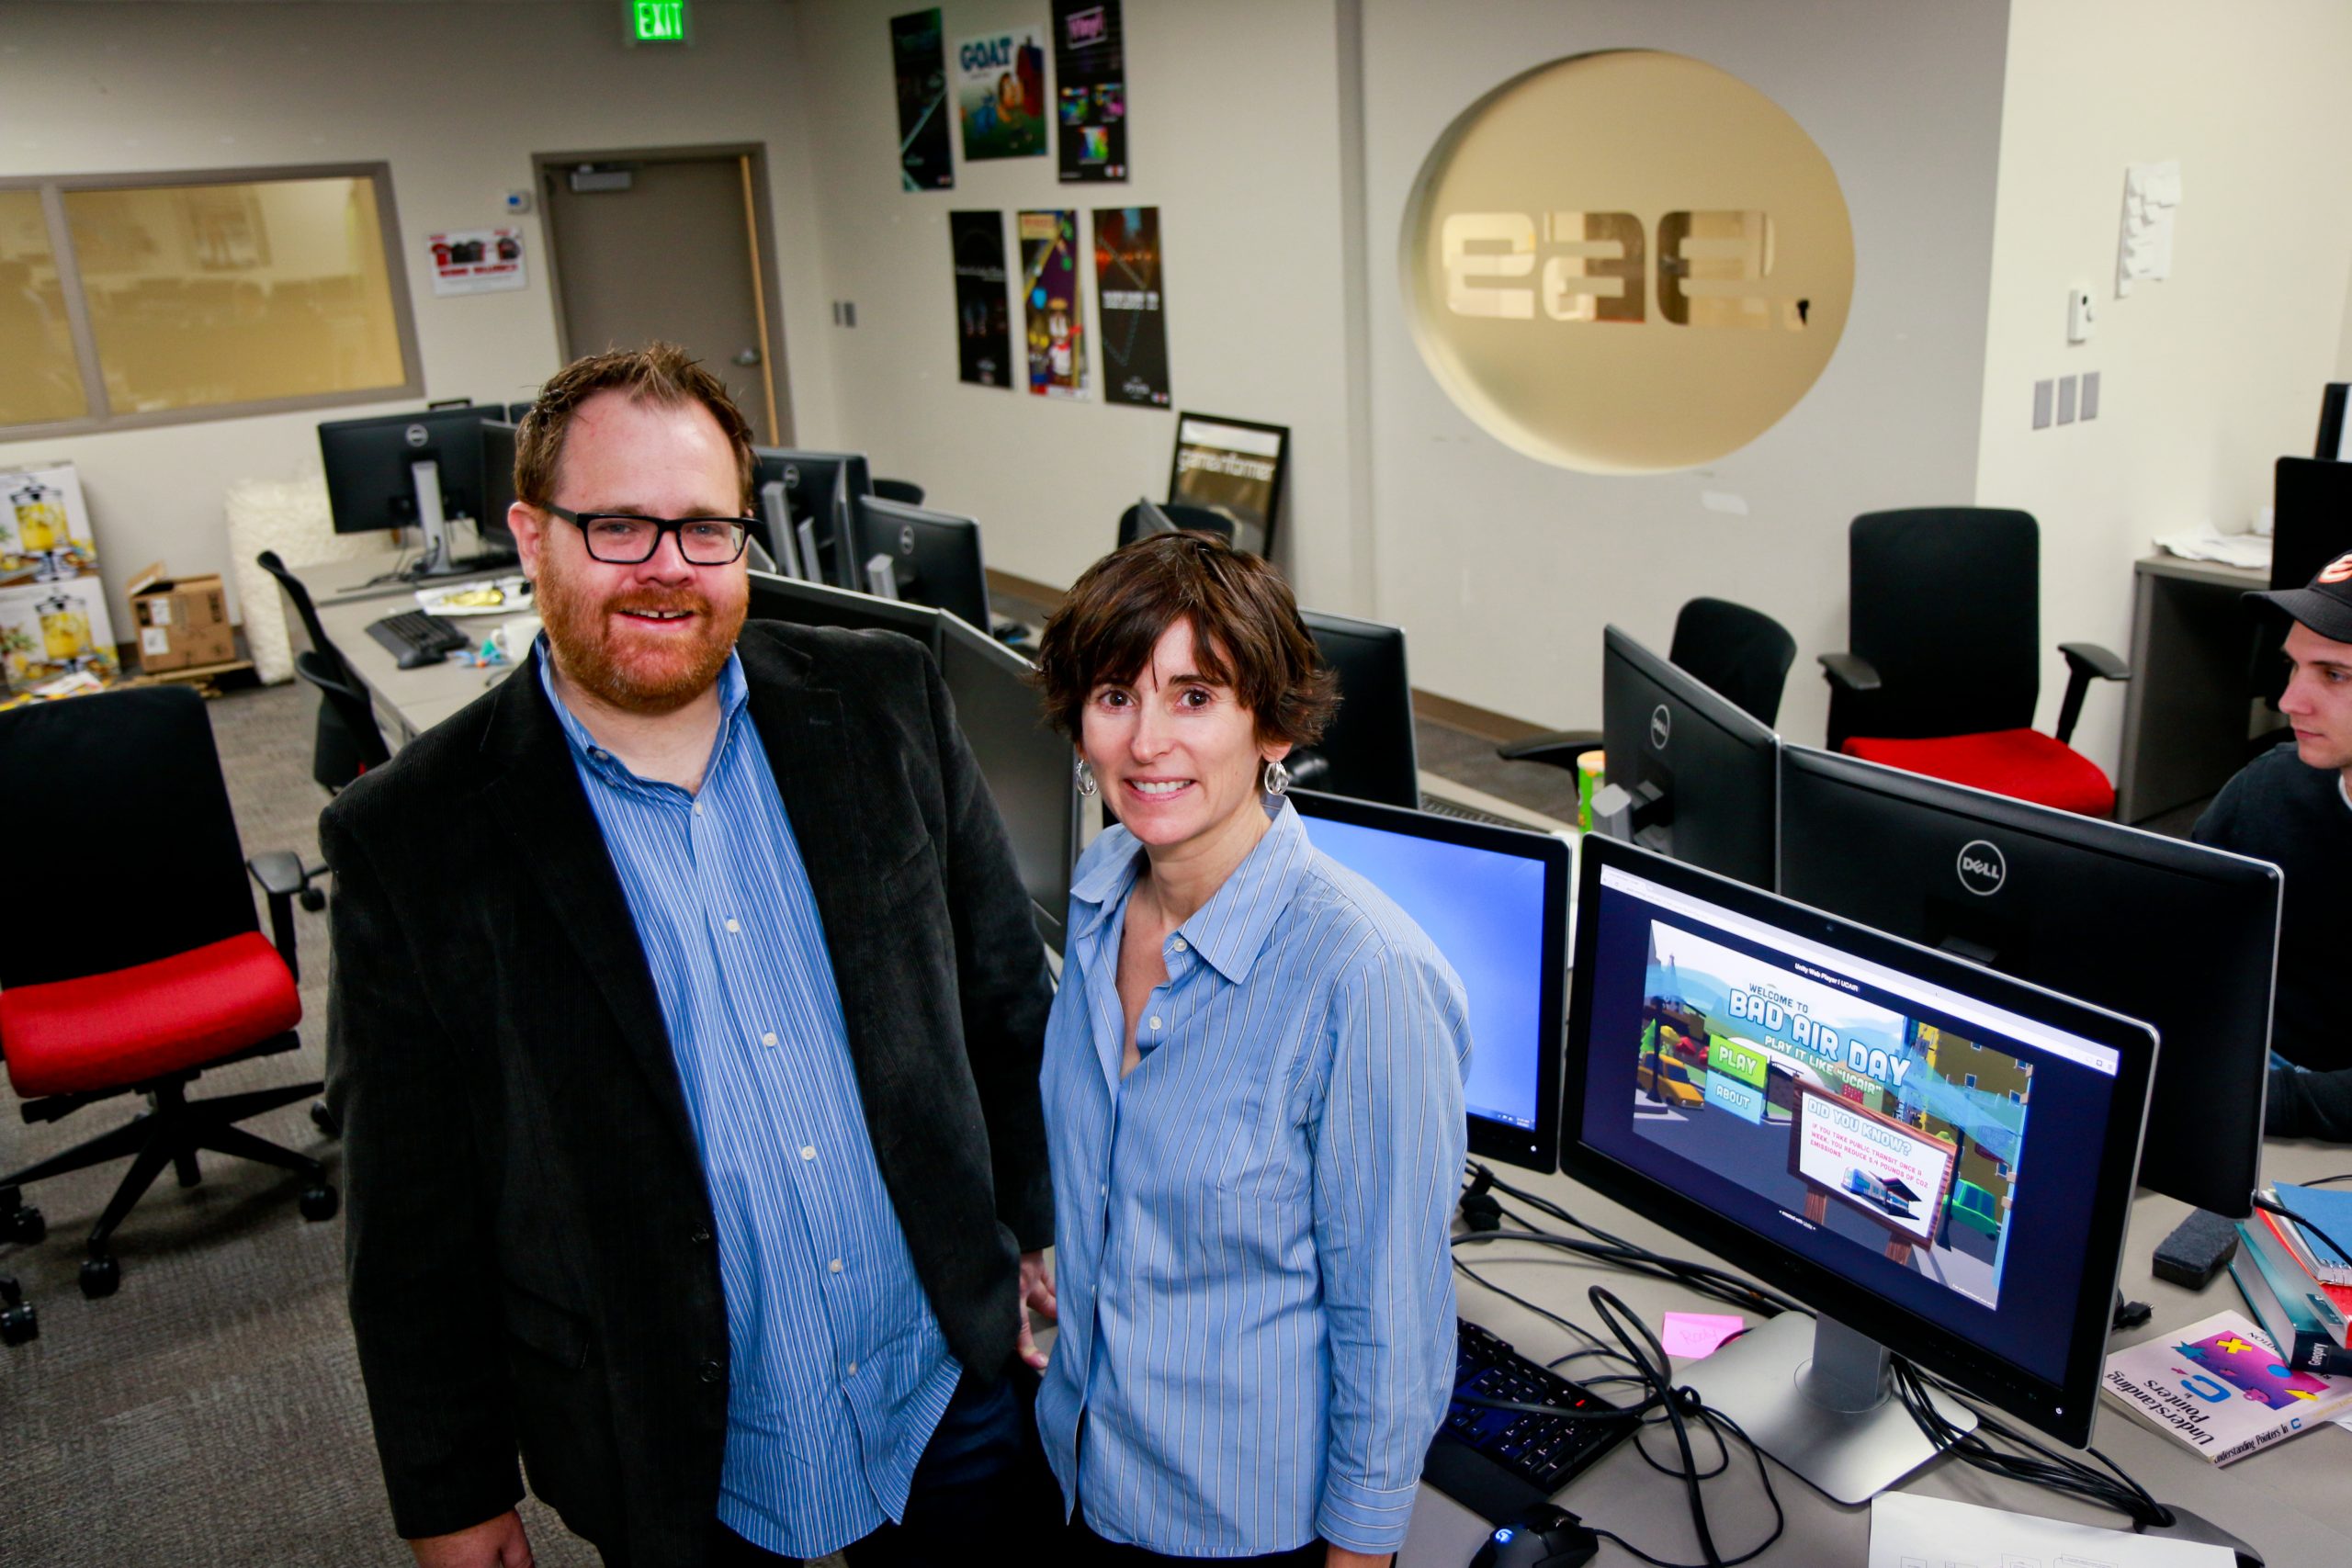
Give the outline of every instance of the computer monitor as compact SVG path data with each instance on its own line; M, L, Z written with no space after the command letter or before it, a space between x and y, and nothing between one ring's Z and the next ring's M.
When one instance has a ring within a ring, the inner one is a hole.
M1607 626L1603 640L1603 731L1608 781L1631 794L1634 801L1608 825L1611 833L1685 862L1762 888L1773 886L1779 739L1771 728L1614 626Z
M862 564L847 547L851 534L851 502L871 493L870 469L865 455L775 448L753 447L757 468L753 484L754 503L769 480L781 480L786 486L794 531L806 523L813 527L820 560L801 563L806 577L854 590L863 589ZM765 543L780 561L786 554L773 536Z
M851 501L855 558L861 564L862 586L879 596L893 597L944 611L987 633L992 624L978 523L974 519L865 495ZM883 581L875 579L877 562L889 573Z
M2154 1023L2165 1045L2149 1118L2143 1185L2225 1216L2247 1218L2258 1175L2281 879L2274 865L2213 849L1807 748L1790 746L1782 752L1781 890L1787 897Z
M1322 612L1300 612L1322 660L1339 677L1340 706L1317 744L1295 752L1288 761L1295 781L1312 789L1413 809L1420 806L1417 743L1404 631L1398 627Z
M2352 428L2346 421L2347 393L2352 393L2352 383L2326 383L2313 455L2316 458L2333 461L2352 458L2352 446L2347 446L2347 436L2352 436Z
M1540 1172L1553 1171L1559 1134L1559 1077L1573 851L1566 839L1296 789L1289 795L1315 847L1373 885L1412 918L1449 962L1464 987L1474 1046L1464 1092L1472 1154Z
M513 555L517 547L507 523L508 509L516 499L514 478L518 426L514 423L486 418L481 426L481 504L476 525L484 549Z
M1014 856L1042 939L1057 953L1063 946L1069 898L1080 846L1080 800L1075 784L1072 746L1046 723L1028 660L956 615L940 615L939 661L958 721L1012 841Z
M415 575L430 575L453 570L446 521L455 517L480 518L483 505L481 423L499 412L495 408L460 405L414 412L322 423L318 433L334 531L345 535L414 526L424 529L427 549Z
M748 618L784 621L791 624L893 631L912 637L938 656L941 645L941 614L929 608L752 570L750 579Z
M1932 1456L1936 1448L1889 1389L1885 1354L1898 1354L2064 1442L2086 1445L2092 1425L2157 1041L2145 1025L1623 843L1585 839L1566 1057L1562 1164L1566 1173L1817 1312L1778 1315L1677 1374L1774 1457L1837 1500L1860 1504ZM1975 1425L1962 1405L1937 1395L1938 1407L1959 1427Z

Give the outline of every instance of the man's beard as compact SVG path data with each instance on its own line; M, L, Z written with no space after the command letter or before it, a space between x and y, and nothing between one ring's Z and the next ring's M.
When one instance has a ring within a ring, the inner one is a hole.
M563 675L602 701L624 711L654 716L680 709L711 686L733 649L746 612L740 604L723 622L708 599L697 591L639 587L602 597L557 571L543 570L536 586L536 604ZM688 637L671 633L633 633L628 625L613 617L620 612L679 611L691 612L699 635Z

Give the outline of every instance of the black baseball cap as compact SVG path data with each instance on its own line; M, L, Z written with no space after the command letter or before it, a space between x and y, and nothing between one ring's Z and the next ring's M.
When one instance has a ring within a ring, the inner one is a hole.
M2352 553L2346 553L2322 567L2310 584L2303 588L2246 593L2245 598L2272 606L2326 638L2334 641L2352 643Z

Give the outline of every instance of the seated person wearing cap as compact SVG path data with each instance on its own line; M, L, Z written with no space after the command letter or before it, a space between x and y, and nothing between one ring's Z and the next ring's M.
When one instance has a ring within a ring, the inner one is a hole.
M2246 595L2293 620L2283 646L2291 671L2278 707L2292 727L2293 746L2280 745L2249 764L2225 787L2192 830L2195 840L2274 863L2285 873L2273 1029L2274 1057L2264 1131L2270 1135L2352 1142L2352 1027L2341 1009L2341 980L2352 953L2352 917L2346 899L2352 875L2352 553L2330 561L2304 589Z

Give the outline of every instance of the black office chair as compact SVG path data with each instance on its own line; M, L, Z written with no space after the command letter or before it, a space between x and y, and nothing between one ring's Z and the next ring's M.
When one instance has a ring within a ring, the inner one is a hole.
M321 699L314 735L313 779L331 793L339 791L368 769L390 761L390 750L377 724L369 698L322 627L307 590L274 551L263 551L255 559L277 581L282 592L296 610L312 646L294 658L297 674L319 690Z
M2086 815L2111 816L2116 794L2105 773L2069 745L2091 679L2127 680L2125 661L2101 646L2077 642L2058 645L2071 672L2053 738L2031 728L2040 691L2038 523L2026 512L1955 506L1883 512L1856 517L1849 528L1849 651L1820 657L1831 689L1828 747L1881 763Z
M1770 728L1775 723L1787 675L1797 651L1793 637L1775 619L1757 610L1724 600L1702 597L1689 600L1678 613L1668 660ZM1555 732L1498 747L1498 754L1507 760L1538 761L1574 771L1577 754L1601 747L1604 739L1598 729Z
M876 477L870 482L872 494L877 498L912 506L922 506L924 502L925 491L922 486L912 481Z
M1235 524L1230 518L1210 508L1171 502L1156 503L1159 511L1180 530L1212 534L1231 545L1235 537ZM1122 514L1118 526L1117 546L1122 548L1142 536L1142 512L1140 506L1130 506Z

